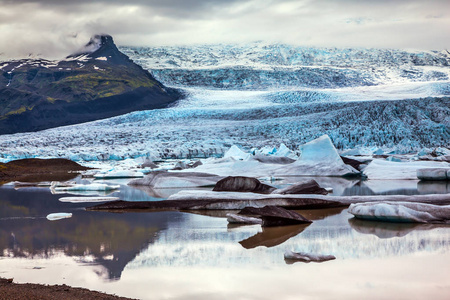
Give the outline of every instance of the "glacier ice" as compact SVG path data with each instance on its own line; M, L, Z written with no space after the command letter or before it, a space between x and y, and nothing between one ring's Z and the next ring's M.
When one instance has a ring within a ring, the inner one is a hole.
M376 180L379 179L402 179L417 180L417 174L419 169L428 168L450 168L450 163L445 162L425 161L417 161L397 162L393 162L382 159L375 159L364 169L363 173L370 179Z
M450 205L444 206L420 203L402 202L385 202L370 203L370 202L365 203L351 204L348 210L348 212L352 214L356 217L362 219L391 222L436 223L450 223Z
M87 203L98 202L115 201L121 199L117 197L105 197L107 196L101 197L102 196L98 197L63 197L59 198L59 201L63 202L78 203Z
M117 171L112 171L104 173L97 173L92 176L96 179L104 179L123 178L129 178L144 177L144 173L143 173L139 171L125 170L115 170Z
M46 217L48 220L53 221L67 218L71 218L72 217L72 213L50 213L52 214L48 214Z
M69 191L67 192L76 191L108 191L115 190L120 188L120 185L112 185L97 183L93 183L91 184L77 184L69 186L51 186L50 188L55 191Z
M181 47L122 47L121 50L167 85L177 86L185 91L187 98L170 108L151 111L141 111L103 120L31 133L0 136L0 161L5 162L15 159L37 157L43 158L62 157L77 161L91 162L146 158L156 161L161 159L222 157L233 144L248 153L253 149L258 149L267 154L279 145L285 145L284 151L290 151L290 157L295 159L300 145L326 134L339 151L354 149L354 154L406 153L417 152L425 148L447 147L450 139L450 99L450 57L445 51L410 51L386 49L355 49L313 48L255 43L244 45L220 45ZM20 61L1 66L5 69L20 67Z

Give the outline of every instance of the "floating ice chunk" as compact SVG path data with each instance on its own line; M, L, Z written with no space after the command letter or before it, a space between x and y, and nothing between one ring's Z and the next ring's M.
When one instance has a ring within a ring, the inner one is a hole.
M261 154L264 155L275 155L277 153L277 149L275 147L265 146L260 149L255 151L255 153Z
M304 162L308 161L317 162L328 162L333 163L337 162L342 163L342 159L340 157L331 140L328 135L322 135L322 136L312 141L308 142L304 144L299 147L301 152L300 160Z
M450 175L450 168L424 168L422 169L418 169L417 172L417 178L421 180L450 180L449 173Z
M361 173L352 167L344 163L328 135L324 135L312 141L300 146L301 155L299 160L280 169L274 173L278 175L302 175L325 176L345 176L358 175Z
M118 189L120 188L120 185L95 184L94 183L92 184L75 184L77 185L63 187L53 186L50 188L56 191L106 191Z
M209 186L213 186L224 177L213 174L193 172L152 172L145 177L141 179L132 180L128 185L143 186L148 186L154 188L185 188L194 187Z
M47 217L46 218L51 221L59 220L61 219L70 218L72 217L72 213L54 213L47 215Z
M301 252L295 252L288 250L284 253L284 259L288 261L292 261L311 262L322 262L336 259L336 257L332 255L320 255L312 254Z
M420 203L404 202L382 202L372 203L368 202L366 203L351 204L348 210L348 212L352 214L357 218L371 220L390 222L402 222L425 223L450 223L450 205L443 206Z
M234 224L262 224L262 219L258 218L245 216L236 214L229 213L227 214L226 214L228 222Z
M79 203L100 202L115 201L121 199L117 197L63 197L58 200L62 202Z
M297 155L291 150L283 143L281 143L279 148L275 153L274 155L277 156L286 157L294 159L298 159Z
M423 161L401 162L390 162L383 159L374 159L364 170L364 174L370 179L404 179L417 180L417 170L425 168L450 168L450 164L445 162Z
M231 157L238 160L248 160L251 156L251 154L247 153L246 153L239 148L235 145L232 145L229 150L225 153L224 158L228 158Z
M140 178L145 177L143 173L138 171L124 170L121 170L117 171L113 171L105 173L97 174L94 175L94 178L99 179L104 179L123 178Z

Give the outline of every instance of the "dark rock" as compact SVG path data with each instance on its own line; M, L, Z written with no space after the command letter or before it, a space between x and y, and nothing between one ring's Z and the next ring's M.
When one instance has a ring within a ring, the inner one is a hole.
M353 159L343 156L340 156L344 163L351 166L357 170L361 171L361 165L364 164L363 162Z
M236 176L229 176L217 182L213 190L214 191L223 191L246 192L250 192L264 194L269 194L277 188L261 183L258 179L252 177Z
M281 195L288 194L320 194L325 195L329 193L325 190L326 189L320 187L318 183L314 180L313 179L302 182L298 182L291 186L282 189L278 189L272 192L272 194L283 194Z
M290 211L280 207L276 206L265 206L261 208L249 207L243 208L239 213L239 214L251 216L256 216L262 219L262 227L275 226L279 226L299 224L312 223L312 221L307 219L301 215L293 211Z

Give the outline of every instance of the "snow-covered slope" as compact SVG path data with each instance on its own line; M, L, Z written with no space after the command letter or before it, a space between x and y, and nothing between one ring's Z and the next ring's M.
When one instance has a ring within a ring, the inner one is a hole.
M366 147L380 147L385 151L407 152L418 151L425 147L449 147L450 133L450 77L449 56L447 52L425 52L367 49L324 49L300 48L283 45L265 45L258 43L244 46L207 46L152 48L121 47L122 51L149 70L164 84L182 87L189 96L172 107L156 111L140 111L108 119L77 125L57 128L39 132L0 136L0 155L3 160L26 157L66 157L76 160L120 159L139 156L162 157L198 157L221 156L233 145L238 145L245 150L267 146L276 147L283 143L294 151L300 145L327 133L339 150ZM292 73L308 80L291 77ZM304 70L313 70L314 76Z
M366 86L382 84L436 81L449 81L450 54L445 51L410 51L387 49L373 49L351 48L347 49L327 48L312 48L275 44L253 43L242 45L203 45L187 47L121 47L122 51L143 67L151 70L154 76L166 84L178 86L197 86L234 89L270 90L284 88L328 88Z

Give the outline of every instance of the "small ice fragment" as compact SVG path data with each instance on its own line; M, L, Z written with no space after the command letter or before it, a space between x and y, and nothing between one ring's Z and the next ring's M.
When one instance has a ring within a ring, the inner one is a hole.
M47 215L47 217L46 218L51 221L59 220L61 219L70 218L72 217L72 213L54 213Z

